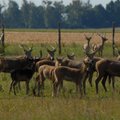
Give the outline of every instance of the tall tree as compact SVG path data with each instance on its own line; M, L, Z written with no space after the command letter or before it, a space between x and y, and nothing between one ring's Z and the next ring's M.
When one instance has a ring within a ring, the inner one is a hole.
M81 18L83 10L83 4L81 0L73 0L72 3L69 3L71 4L66 7L67 19L67 23L70 28L78 28L82 27L81 20Z
M6 9L4 13L5 19L5 23L7 27L16 28L21 26L21 15L18 4L14 1L10 0L9 1L8 8Z
M23 3L21 8L22 18L23 24L25 28L29 28L29 21L30 13L29 15L30 11L30 7L29 4L27 0L23 0Z
M119 14L120 8L120 0L116 0L115 2L112 1L106 5L106 9L108 16L109 25L111 25L113 21L115 21L117 26L120 26L120 18Z

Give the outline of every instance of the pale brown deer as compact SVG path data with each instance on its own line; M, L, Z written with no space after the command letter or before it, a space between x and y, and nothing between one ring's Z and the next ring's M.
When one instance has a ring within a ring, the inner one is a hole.
M90 36L88 36L84 34L85 38L87 41L87 43L83 45L83 47L84 51L85 51L89 52L91 49L91 47L90 42L94 34L93 34Z
M54 82L55 81L53 85L54 86L53 93L54 93L53 96L57 96L59 94L59 90L61 86L61 82L63 82L63 80L71 81L72 82L76 84L76 92L80 91L78 92L80 92L80 96L82 97L82 85L84 77L86 73L86 65L83 63L80 69L77 69L63 66L59 66L55 68L53 72L54 72L54 80L55 78Z
M96 51L94 50L99 49L98 53L101 58L103 55L104 46L105 42L109 39L106 38L106 35L98 34L99 37L100 35L102 42L102 43L94 45L93 47L93 51Z
M44 65L40 66L38 70L38 74L35 81L35 85L33 90L33 94L36 95L36 89L38 84L38 96L40 96L40 91L43 96L43 94L42 90L44 87L44 82L46 79L50 79L53 83L53 85L55 81L54 80L53 71L55 68L55 66L51 66L46 64L47 65Z

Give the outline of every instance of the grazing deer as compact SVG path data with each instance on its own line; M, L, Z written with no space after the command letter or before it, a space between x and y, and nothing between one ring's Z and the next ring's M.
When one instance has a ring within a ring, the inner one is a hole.
M101 37L102 42L103 43L99 44L93 46L93 51L96 51L94 50L99 49L98 53L101 58L103 55L104 43L108 40L105 35L97 34Z
M91 49L90 42L94 34L93 34L90 36L89 37L84 34L85 38L87 41L86 45L85 43L83 47L84 51L85 51L89 52Z

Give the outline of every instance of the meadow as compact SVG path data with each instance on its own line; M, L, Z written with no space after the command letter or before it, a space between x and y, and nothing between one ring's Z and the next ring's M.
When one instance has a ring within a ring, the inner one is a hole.
M16 97L13 93L9 94L9 88L11 80L10 75L8 74L1 73L0 82L0 119L5 120L40 120L119 120L120 116L120 85L119 78L116 78L116 84L115 82L116 90L114 91L112 90L112 86L107 83L107 87L108 91L106 94L100 82L99 87L99 93L100 94L96 95L95 90L95 86L94 82L97 75L95 73L93 81L93 85L92 89L88 83L87 84L87 95L80 99L79 94L75 94L75 85L72 83L68 82L64 82L65 89L65 93L61 93L59 97L51 97L52 88L51 87L51 82L48 80L45 81L45 86L44 97L34 97L32 93L32 89L34 86L34 81L36 74L33 77L30 83L30 93L29 95L25 95L25 86L24 82L20 85L22 85L22 90L18 92ZM48 31L44 33L42 32L37 32L33 31L29 32L23 31L20 32L15 30L16 31L7 31L6 34L6 40L5 55L8 56L13 56L22 55L23 51L19 46L20 43L25 43L29 46L33 45L33 52L32 52L34 56L38 56L39 55L39 51L42 50L43 52L43 56L47 55L46 48L50 48L51 45L55 47L56 47L56 41L57 37L56 32L50 32L48 35ZM62 50L62 55L60 56L66 56L67 53L71 53L74 52L76 56L77 59L83 60L85 55L84 56L83 49L83 43L87 42L85 41L84 40L84 33L75 32L69 33L70 32L65 32L62 37L63 37ZM105 46L104 54L104 58L116 59L115 57L113 58L112 55L111 41L108 41ZM118 43L117 45L119 46L119 33L120 32L116 33L116 40ZM95 35L93 42L98 43L99 41L97 35ZM107 32L107 37L108 35L109 40L111 40L111 33ZM57 51L56 56L58 56L58 52ZM44 39L48 39L45 42ZM87 33L88 35L88 30Z

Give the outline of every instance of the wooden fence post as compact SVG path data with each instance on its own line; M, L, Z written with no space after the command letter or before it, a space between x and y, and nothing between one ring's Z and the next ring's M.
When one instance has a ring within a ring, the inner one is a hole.
M4 24L2 24L2 36L3 34L1 41L2 47L4 48L5 47L5 43L3 42L5 42L4 29Z
M113 22L112 25L112 44L113 52L113 56L115 56L115 22Z
M62 51L61 46L61 25L59 21L58 26L58 50L60 56Z

